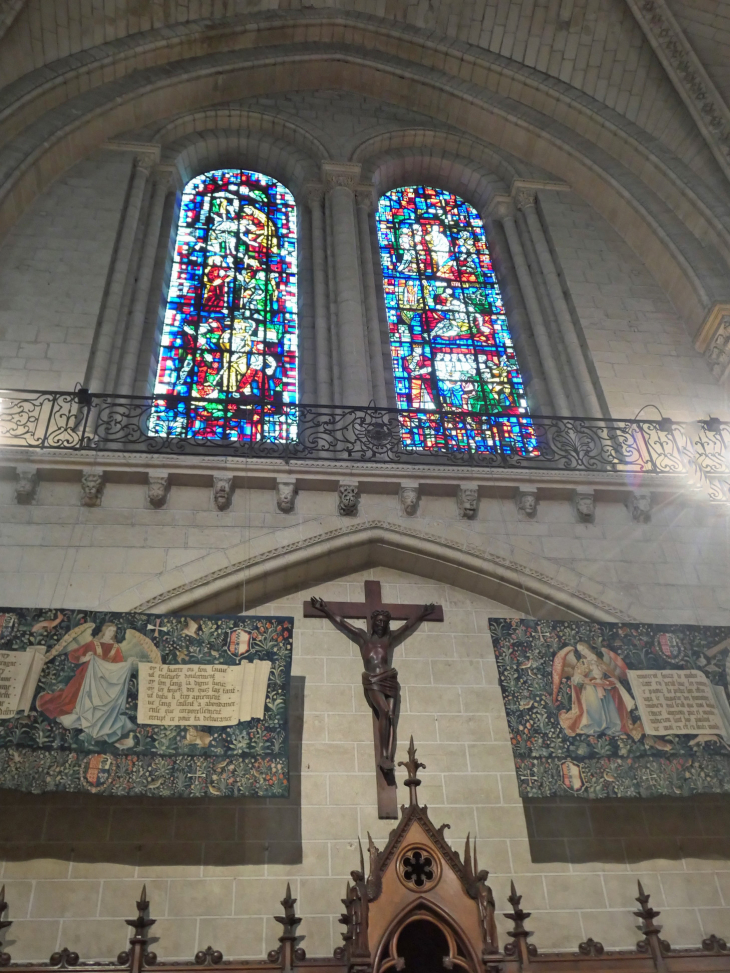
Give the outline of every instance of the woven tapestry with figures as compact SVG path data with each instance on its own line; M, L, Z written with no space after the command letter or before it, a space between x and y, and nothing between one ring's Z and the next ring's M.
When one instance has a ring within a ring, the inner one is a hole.
M589 798L730 793L730 628L701 626L490 618L490 626L521 796L540 797L571 793Z
M7 609L0 609L0 787L29 791L85 791L113 795L286 797L289 792L288 735L293 619L284 617L159 615L50 609Z

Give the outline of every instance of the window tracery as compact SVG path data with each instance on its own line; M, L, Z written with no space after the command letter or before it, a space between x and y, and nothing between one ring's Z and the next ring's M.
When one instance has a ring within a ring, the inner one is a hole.
M390 343L403 445L411 449L440 450L456 444L479 450L493 450L496 438L513 443L516 451L533 451L531 424L519 418L528 414L526 397L498 283L491 262L482 221L473 207L452 193L428 186L408 186L389 191L379 201L377 224ZM496 417L481 421L480 416Z
M282 441L297 435L293 409L297 399L297 245L296 204L290 191L270 176L239 169L220 169L197 176L186 185L183 193L154 394L166 397L156 400L150 424L160 435L250 441Z

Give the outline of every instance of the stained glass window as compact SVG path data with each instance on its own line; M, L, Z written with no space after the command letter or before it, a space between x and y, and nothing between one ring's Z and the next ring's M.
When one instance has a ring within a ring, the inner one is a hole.
M160 435L250 441L282 441L296 435L292 409L297 397L297 329L296 206L292 194L277 181L263 174L236 169L221 169L201 175L188 182L183 194L154 395L165 394L165 399L157 399L150 425Z
M403 444L406 448L433 450L451 448L494 449L496 440L518 452L533 451L531 422L523 420L529 410L497 280L494 273L481 219L473 207L450 192L426 186L412 186L392 190L380 199L377 221L393 369Z

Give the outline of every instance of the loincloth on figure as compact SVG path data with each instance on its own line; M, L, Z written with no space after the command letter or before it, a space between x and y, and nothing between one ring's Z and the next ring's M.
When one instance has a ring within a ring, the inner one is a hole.
M397 699L399 691L398 674L396 668L389 668L379 673L373 674L366 672L362 672L362 679L363 687L366 693L371 690L379 692L384 696L390 698Z

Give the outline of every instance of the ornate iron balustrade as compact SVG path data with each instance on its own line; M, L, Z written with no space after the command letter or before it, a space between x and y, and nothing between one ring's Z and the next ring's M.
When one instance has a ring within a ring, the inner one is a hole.
M669 419L649 420L467 414L367 407L296 405L280 416L261 413L260 407L226 402L211 425L211 401L179 396L146 397L95 395L83 389L73 392L31 391L0 391L0 446L83 451L118 450L157 454L242 456L288 460L313 459L481 468L503 468L612 473L685 474L698 489L707 489L714 499L727 499L730 473L730 422L712 419L680 424ZM244 424L254 439L237 438Z

